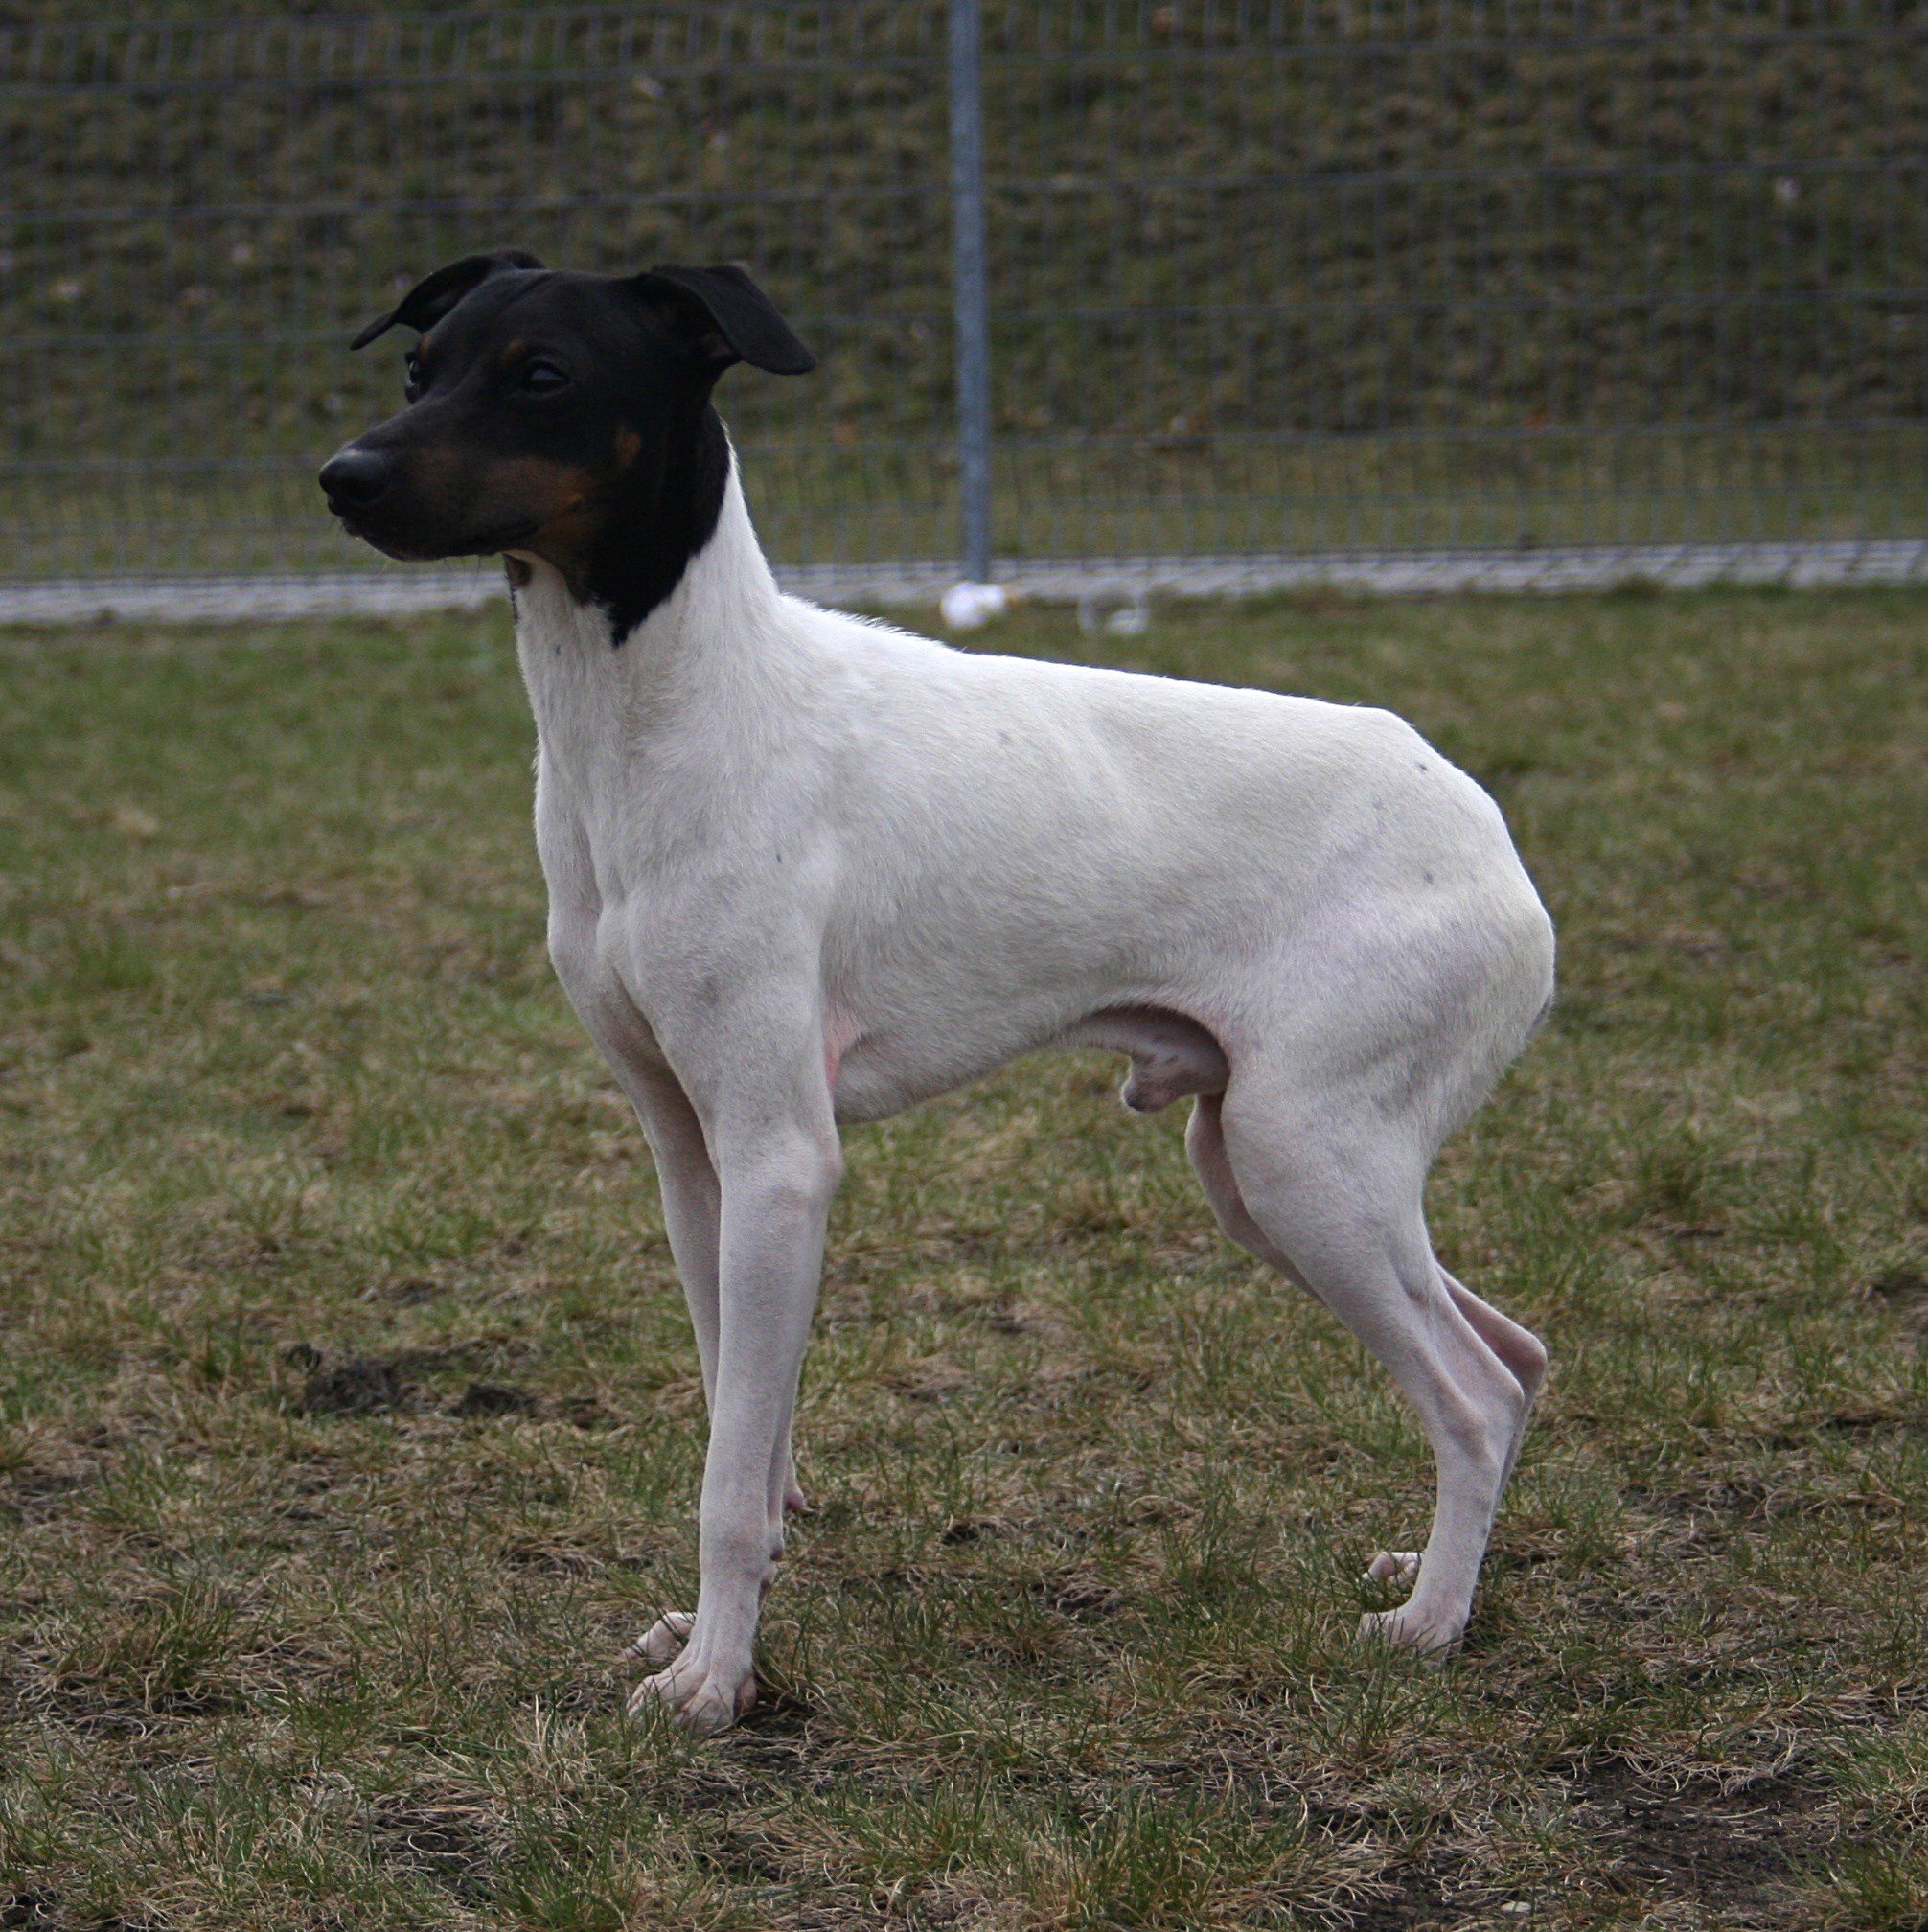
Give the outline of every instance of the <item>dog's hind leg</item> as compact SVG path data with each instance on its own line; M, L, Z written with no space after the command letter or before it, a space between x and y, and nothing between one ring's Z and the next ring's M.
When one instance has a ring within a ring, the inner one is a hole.
M1544 1381L1548 1359L1546 1347L1533 1334L1476 1296L1441 1266L1439 1277L1457 1308L1519 1382L1525 1397L1507 1452L1502 1484L1509 1480L1530 1417L1531 1407ZM1421 1556L1419 1552L1382 1550L1369 1562L1364 1579L1380 1583L1412 1583L1420 1574Z
M1253 1219L1241 1194L1225 1145L1222 1118L1223 1095L1207 1094L1196 1100L1186 1135L1186 1149L1203 1190L1227 1236L1303 1286L1308 1285L1285 1254ZM1525 1398L1506 1459L1505 1478L1509 1478L1548 1366L1547 1349L1533 1333L1488 1304L1439 1265L1439 1278L1457 1309L1518 1381ZM1385 1551L1375 1556L1366 1575L1374 1582L1410 1581L1418 1576L1419 1552Z
M1536 1335L1476 1296L1441 1266L1439 1275L1457 1308L1514 1376L1526 1399L1506 1461L1506 1477L1510 1477L1533 1405L1544 1383L1549 1360L1547 1349Z
M1463 1631L1495 1513L1530 1401L1525 1379L1488 1337L1495 1311L1469 1317L1432 1253L1421 1208L1424 1154L1395 1124L1363 1107L1349 1131L1336 1124L1330 1095L1318 1103L1236 1081L1220 1106L1196 1111L1187 1143L1210 1201L1228 1233L1304 1284L1386 1366L1416 1412L1434 1453L1438 1487L1435 1516L1412 1597L1401 1607L1366 1617L1361 1633L1432 1651L1451 1645ZM1374 1571L1389 1577L1411 1573L1411 1561L1388 1552ZM1526 1352L1503 1330L1491 1329L1526 1364Z
M1227 1237L1305 1287L1290 1260L1253 1219L1240 1193L1225 1145L1222 1116L1223 1093L1202 1094L1195 1102L1185 1134L1186 1151L1199 1183Z

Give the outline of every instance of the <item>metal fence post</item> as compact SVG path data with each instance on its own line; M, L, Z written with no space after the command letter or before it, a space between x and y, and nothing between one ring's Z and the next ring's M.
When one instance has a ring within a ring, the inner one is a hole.
M984 187L984 155L980 69L981 23L979 0L951 0L949 11L949 89L956 352L957 432L961 475L962 574L973 582L989 581L991 549L989 353Z

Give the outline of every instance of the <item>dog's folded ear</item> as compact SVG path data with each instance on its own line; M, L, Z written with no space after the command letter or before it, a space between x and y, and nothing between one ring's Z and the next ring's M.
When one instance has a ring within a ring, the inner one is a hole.
M655 318L718 375L738 360L778 375L805 374L816 368L815 358L796 336L777 308L739 265L720 264L707 267L662 265L631 279L627 285Z
M424 332L448 313L468 293L493 275L509 270L539 270L545 266L536 256L514 248L465 257L435 271L413 288L392 310L364 329L349 346L356 352L377 339L389 329L399 325Z

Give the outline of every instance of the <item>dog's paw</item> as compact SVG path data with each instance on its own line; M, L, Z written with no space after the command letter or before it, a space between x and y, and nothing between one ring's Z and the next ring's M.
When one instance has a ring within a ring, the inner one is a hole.
M1391 1610L1366 1614L1360 1620L1357 1636L1362 1643L1381 1643L1433 1656L1442 1655L1457 1643L1463 1631L1463 1623L1450 1623L1421 1614L1414 1616L1411 1602Z
M812 1506L793 1479L787 1486L783 1498L783 1511L786 1517L808 1514Z
M680 1652L694 1623L693 1612L668 1612L631 1644L625 1654L630 1657L660 1668L671 1664Z
M640 1715L659 1706L682 1728L699 1736L712 1736L728 1729L755 1705L754 1671L716 1670L687 1650L669 1668L642 1681L631 1693L628 1707L631 1715Z
M1416 1582L1420 1572L1421 1556L1417 1552L1386 1550L1378 1552L1371 1560L1362 1577L1363 1582L1387 1585Z

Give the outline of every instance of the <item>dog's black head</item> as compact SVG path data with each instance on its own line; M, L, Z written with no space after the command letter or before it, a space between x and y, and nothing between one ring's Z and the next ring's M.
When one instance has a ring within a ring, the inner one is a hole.
M671 590L714 529L727 474L727 444L709 400L718 377L739 359L776 373L807 373L815 363L772 304L739 267L664 267L629 278L549 271L527 253L505 251L466 258L433 273L355 340L358 350L397 324L421 333L407 358L406 407L340 449L319 472L330 507L350 531L392 557L424 560L517 551L555 564L578 597L608 608L619 640Z

